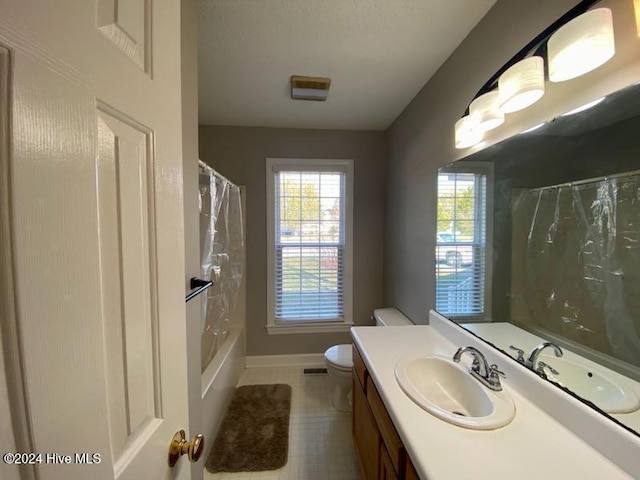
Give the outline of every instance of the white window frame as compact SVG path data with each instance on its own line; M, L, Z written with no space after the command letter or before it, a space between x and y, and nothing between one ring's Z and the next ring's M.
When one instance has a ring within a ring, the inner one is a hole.
M266 327L268 334L289 334L345 332L349 331L353 323L352 305L353 299L353 159L311 159L289 158L266 158L267 253L267 323ZM344 200L345 228L343 287L343 298L344 318L338 320L334 319L328 320L308 321L297 323L292 321L278 322L275 317L276 307L276 249L275 174L279 171L307 171L311 172L326 171L337 171L345 173L345 196Z
M443 173L449 173L453 174L462 173L480 174L486 176L485 236L485 244L484 307L482 315L453 315L443 314L457 323L470 323L491 321L492 315L493 238L494 212L494 165L490 162L479 162L457 161L449 165L442 167L438 170L438 174ZM437 187L438 181L436 178L436 202L438 202L438 194ZM435 268L434 275L436 275L438 266L436 261L434 261ZM433 251L435 260L436 255L437 243ZM437 217L435 223L437 231ZM433 286L436 287L437 279Z

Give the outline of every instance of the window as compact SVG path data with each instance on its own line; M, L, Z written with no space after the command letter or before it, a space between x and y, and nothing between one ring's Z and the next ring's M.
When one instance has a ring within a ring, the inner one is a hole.
M268 317L267 328L269 333L285 333L347 331L352 324L351 305L351 274L352 256L351 250L352 182L353 164L351 160L305 160L268 158L267 162L268 248Z
M440 170L438 175L437 198L436 278L436 311L459 320L471 321L483 319L490 315L490 303L489 284L492 249L485 246L491 246L491 223L487 213L492 211L491 203L492 179L492 166L487 164L458 162L451 166Z

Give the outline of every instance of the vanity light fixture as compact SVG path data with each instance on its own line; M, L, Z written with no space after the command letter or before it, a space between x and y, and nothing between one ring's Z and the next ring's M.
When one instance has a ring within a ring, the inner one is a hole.
M483 139L483 132L477 129L476 118L469 115L466 115L458 120L455 125L455 146L459 149L467 148L477 144Z
M539 100L544 94L546 79L557 82L571 79L588 72L603 64L615 54L612 14L610 8L600 8L589 10L600 0L582 0L534 38L496 72L479 90L462 118L455 124L455 146L459 149L467 148L483 141L484 133L501 125L505 120L505 114L522 110ZM633 0L637 19L640 18L640 0Z
M593 70L608 61L615 53L615 46L612 15L611 10L607 8L598 8L589 11L575 18L557 30L550 38L547 45L549 64L549 80L553 82L560 82L575 78Z
M574 109L564 113L560 116L567 116L575 114L586 110L595 106L601 102L605 99L605 97L601 97L601 98L594 100Z
M473 100L469 106L469 114L471 117L475 117L476 124L475 128L481 132L485 132L500 126L505 121L504 114L499 108L499 95L497 90L493 90L480 96Z
M506 70L499 78L498 84L499 102L499 108L504 113L509 113L521 110L531 105L540 99L544 94L545 89L544 84L544 61L542 57L538 56L532 56L518 62Z

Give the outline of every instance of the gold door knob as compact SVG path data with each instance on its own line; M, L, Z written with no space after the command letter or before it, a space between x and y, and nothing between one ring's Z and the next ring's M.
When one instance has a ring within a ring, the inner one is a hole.
M184 430L180 430L174 435L170 444L168 459L169 466L173 468L180 456L187 454L190 461L194 463L198 461L204 449L205 440L202 434L198 434L189 441L186 440L186 435Z

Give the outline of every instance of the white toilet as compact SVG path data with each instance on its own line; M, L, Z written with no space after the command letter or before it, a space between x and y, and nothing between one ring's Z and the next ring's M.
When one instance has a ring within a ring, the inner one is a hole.
M352 356L352 344L334 345L325 351L324 357L328 373L334 385L333 390L333 404L336 410L346 412L351 411L351 404L352 372L353 365ZM411 321L400 312L394 308L387 308L374 310L374 318L376 322L376 326L399 326L414 325Z

